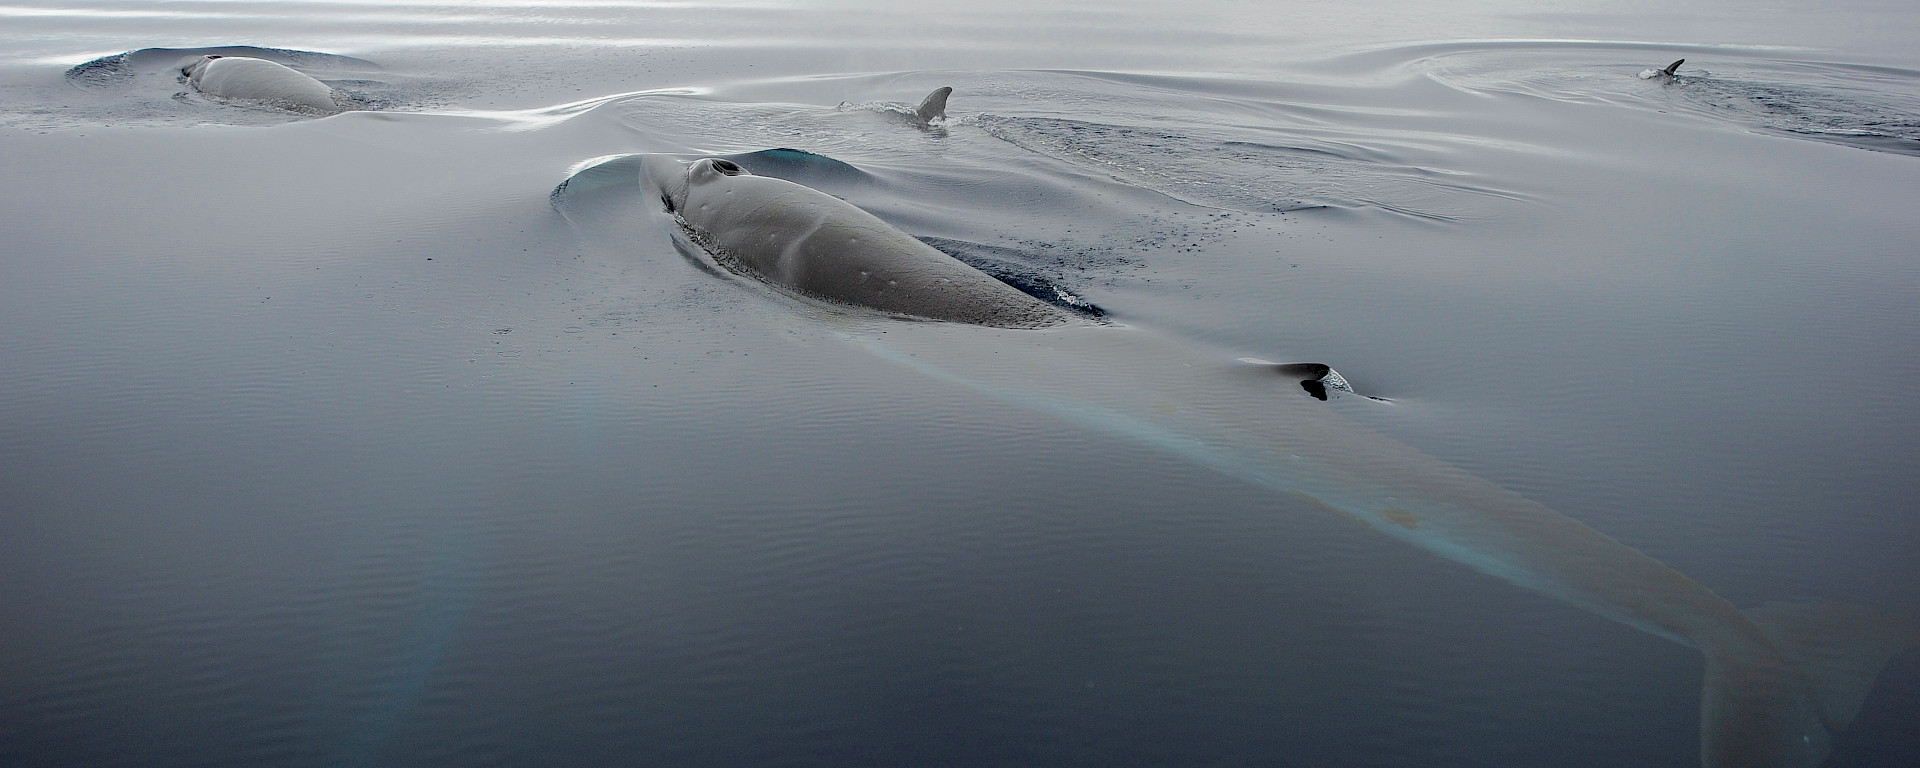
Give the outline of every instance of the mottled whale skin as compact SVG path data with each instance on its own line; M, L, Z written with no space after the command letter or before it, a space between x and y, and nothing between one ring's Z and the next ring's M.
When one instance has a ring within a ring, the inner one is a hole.
M329 86L310 76L278 63L259 58L236 56L205 55L191 61L180 69L193 88L203 93L224 98L259 101L284 108L329 114L341 111Z
M1771 604L1744 612L1684 574L1586 525L1355 423L1295 389L1274 386L1273 366L1228 365L1192 345L1130 328L1079 322L951 259L846 202L800 184L751 175L726 159L642 156L639 193L676 213L721 266L800 293L898 314L953 322L900 324L883 317L836 322L834 334L882 358L997 399L1174 453L1307 506L1330 511L1400 541L1602 616L1700 650L1706 659L1701 702L1700 759L1704 768L1812 768L1824 761L1834 736L1848 726L1886 661L1920 639L1913 621L1855 606ZM632 178L629 156L583 169L554 191L555 203L565 214L569 195L590 195ZM1279 366L1279 373L1299 377L1320 374L1319 367Z
M812 297L908 316L995 327L1040 328L1070 322L1069 315L931 247L853 205L812 188L784 180L753 175L734 162L721 158L703 158L687 163L660 155L648 159L647 172L661 193L661 200L691 228L701 244L730 269Z

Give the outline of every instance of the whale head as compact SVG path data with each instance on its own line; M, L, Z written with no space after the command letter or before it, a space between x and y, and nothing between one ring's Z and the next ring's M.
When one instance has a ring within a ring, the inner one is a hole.
M180 69L183 76L191 77L204 67L209 62L223 57L220 55L205 55L190 61Z
M729 177L752 175L745 168L730 160L715 157L703 158L686 164L667 157L648 157L643 167L648 179L660 192L662 201L670 211L680 211L685 204L689 192L693 187L708 184Z
M751 175L746 169L733 161L722 158L712 157L700 159L690 164L687 174L689 185L708 183L723 177Z

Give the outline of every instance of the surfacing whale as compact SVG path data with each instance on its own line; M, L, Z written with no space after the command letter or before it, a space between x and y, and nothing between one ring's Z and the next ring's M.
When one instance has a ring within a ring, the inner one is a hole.
M915 106L897 102L870 102L859 105L843 101L837 108L842 111L854 110L879 112L918 128L938 134L944 129L943 124L948 117L946 113L947 103L954 88L944 86L935 89L929 93Z
M945 119L947 101L953 90L951 87L943 86L931 92L913 112L920 123L929 123L938 119Z
M310 76L284 65L260 58L208 54L193 59L181 67L181 73L196 91L223 98L256 101L280 108L329 114L341 111L331 87Z
M1572 519L1349 420L1300 391L1274 386L1273 370L1291 377L1326 377L1325 365L1235 366L1186 344L1131 328L1080 321L970 276L918 267L939 253L859 209L810 187L752 175L731 161L708 157L689 163L666 156L623 156L581 169L552 193L562 215L597 209L581 199L610 195L678 220L668 226L720 269L783 295L828 299L830 333L890 361L1008 402L1167 451L1520 586L1701 651L1706 660L1701 703L1700 760L1708 768L1811 768L1823 760L1889 658L1920 638L1912 622L1871 609L1837 605L1769 605L1743 612L1677 570ZM876 290L870 281L893 273L907 276L912 290ZM848 304L886 313L844 313L831 307ZM892 314L951 322L901 323Z
M728 269L805 295L901 315L995 327L1040 328L1069 322L1069 315L941 252L848 203L811 188L781 179L753 175L737 163L723 158L703 158L687 164L663 155L646 159L645 169L667 210L678 215L696 241Z
M258 58L297 68L304 72L322 72L358 78L381 72L380 66L372 61L345 56L309 51L240 45L186 48L147 48L104 56L73 66L63 74L68 82L80 88L121 88L148 74L164 74L170 80L178 77L183 66L204 55Z
M1644 70L1638 74L1639 78L1644 80L1659 79L1671 79L1677 76L1677 70L1684 63L1685 59L1680 59L1673 62L1663 69L1650 69Z

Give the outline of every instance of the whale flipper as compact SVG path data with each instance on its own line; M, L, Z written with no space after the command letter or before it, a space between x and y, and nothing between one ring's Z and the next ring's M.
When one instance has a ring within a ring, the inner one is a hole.
M1675 61L1671 64L1662 70L1662 73L1670 77L1675 76L1678 68L1685 62L1684 58Z
M1830 727L1843 730L1854 718L1883 666L1894 656L1920 641L1920 627L1907 618L1870 608L1841 604L1808 604L1770 603L1744 612L1808 679L1808 695Z
M1864 607L1830 604L1801 605L1771 604L1743 613L1762 636L1713 634L1694 640L1706 656L1701 729L1703 764L1708 768L1740 766L1788 766L1803 768L1820 764L1858 710L1881 669L1891 657L1920 640L1920 631L1907 619Z
M946 118L946 106L948 98L953 91L952 87L943 86L931 92L915 110L916 117L923 123Z

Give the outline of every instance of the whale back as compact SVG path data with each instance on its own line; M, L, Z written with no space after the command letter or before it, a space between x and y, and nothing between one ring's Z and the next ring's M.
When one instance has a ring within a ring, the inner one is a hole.
M696 160L686 171L684 184L674 185L672 175L654 175L665 199L722 267L816 298L914 317L997 327L1030 328L1058 325L1071 319L1066 313L963 263L850 204L812 188L784 180L753 175L735 163L718 157Z
M207 55L196 60L181 69L193 87L204 93L225 98L257 100L283 107L330 113L339 111L330 87L314 78L284 65L263 59L248 57Z

